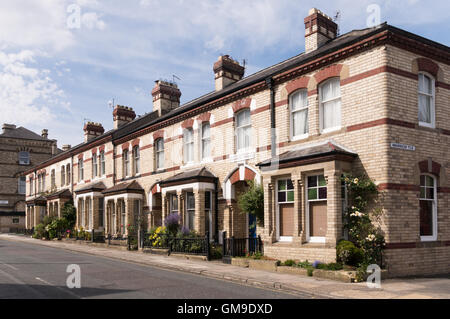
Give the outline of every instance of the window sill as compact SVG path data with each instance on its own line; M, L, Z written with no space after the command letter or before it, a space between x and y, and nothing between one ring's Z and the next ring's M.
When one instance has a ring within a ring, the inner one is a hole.
M305 134L303 135L291 137L290 141L291 140L292 141L296 141L303 140L309 138L309 134Z
M421 236L420 238L421 242L433 242L437 241L437 236Z
M331 128L330 128L322 130L321 133L321 134L325 134L329 133L336 132L342 129L342 126L337 127Z
M436 129L436 128L435 124L432 124L424 122L419 122L419 126L422 127L428 128L431 129Z

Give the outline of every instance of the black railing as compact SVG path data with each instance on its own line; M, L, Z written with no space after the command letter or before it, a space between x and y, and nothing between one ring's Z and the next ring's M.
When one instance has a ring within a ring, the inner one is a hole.
M141 232L141 236L140 247L147 249L168 249L168 256L172 253L181 253L191 255L196 255L203 256L207 257L207 260L210 260L210 242L209 235L208 231L204 237L188 238L165 236L158 237L157 239L150 239L150 234L146 232Z
M226 238L226 233L224 231L222 241L223 239L223 257L244 257L248 255L257 254L263 254L264 252L263 247L263 243L260 236L253 238L236 238L232 237L230 238Z

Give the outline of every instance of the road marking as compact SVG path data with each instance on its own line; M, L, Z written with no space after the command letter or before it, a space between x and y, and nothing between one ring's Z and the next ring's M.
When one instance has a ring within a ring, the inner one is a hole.
M0 263L0 264L8 267L12 269L18 271L16 270L20 270L19 269L11 265L1 262Z
M46 284L47 285L51 286L59 290L69 294L78 299L83 299L82 297L76 294L71 292L70 290L61 288L61 287L56 286L47 281L44 280L38 277L35 278L35 279L41 282Z
M42 293L31 287L27 284L24 282L5 272L0 269L0 274L1 274L12 281L18 284L35 295L39 297L46 297Z

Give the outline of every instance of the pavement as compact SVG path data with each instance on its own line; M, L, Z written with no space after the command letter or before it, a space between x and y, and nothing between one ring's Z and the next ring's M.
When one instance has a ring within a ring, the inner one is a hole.
M8 234L0 234L0 240L10 241L56 248L79 253L86 254L143 265L149 266L163 270L169 270L186 273L233 283L246 287L250 286L272 290L304 297L308 296L315 298L362 299L450 299L450 276L445 277L423 278L391 279L383 280L380 288L368 288L366 283L344 283L311 277L270 272L245 268L224 264L220 261L213 261L209 262L172 256L155 255L146 253L104 248L58 241L42 241L23 236Z

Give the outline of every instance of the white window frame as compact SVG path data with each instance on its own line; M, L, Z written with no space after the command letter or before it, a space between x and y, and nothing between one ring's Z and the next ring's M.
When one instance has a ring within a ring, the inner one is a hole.
M55 169L52 169L51 172L51 187L52 189L56 188L56 173Z
M139 146L135 146L134 148L133 146L133 163L134 175L140 175L140 150Z
M434 190L433 191L433 195L434 199L432 200L425 198L421 198L419 192L419 201L431 201L432 203L432 209L433 235L429 236L420 236L421 240L421 241L426 242L433 241L437 241L438 232L438 228L437 207L438 204L437 199L437 178L434 176L430 174L422 174L419 176L431 177L433 180L433 186ZM419 221L419 235L420 233L420 220ZM422 188L422 186L420 183L420 188ZM429 188L431 187L427 187L425 188ZM425 194L426 196L426 191ZM420 219L420 215L419 218Z
M70 164L67 164L66 167L66 176L67 182L66 180L66 185L70 185L71 181L71 169Z
M276 180L276 187L275 191L276 203L276 225L277 223L276 231L276 235L277 241L282 242L292 242L294 237L290 236L280 236L281 231L281 227L280 220L281 222L280 213L280 204L287 204L295 203L295 187L291 190L294 191L294 200L292 201L288 201L288 194L287 196L288 191L292 191L287 189L287 183L286 186L286 190L280 192L285 192L286 194L286 201L280 203L278 195L279 191L279 184L282 180L283 181L291 180L291 178L289 177L284 177ZM294 212L294 219L295 217L295 210Z
M99 177L97 176L99 175L98 172L99 172L98 167L98 157L96 153L95 152L92 156L92 162L93 174L93 178Z
M306 210L305 208L306 216L306 237L308 242L313 243L326 243L326 236L324 237L314 237L310 236L310 207L309 203L312 202L326 201L327 203L327 214L328 212L328 185L326 185L327 191L327 198L325 199L310 200L308 195L309 185L309 177L316 176L318 182L318 176L324 176L325 179L325 175L321 173L313 173L305 176L306 179L305 184L306 185L305 190L305 196ZM317 190L321 187L317 186ZM318 195L319 197L319 192Z
M78 164L78 180L79 182L83 182L84 180L84 161L83 159L79 159Z
M66 184L66 170L65 166L61 166L61 187L65 186Z
M250 109L246 109L239 111L235 116L235 124L236 126L235 131L235 135L236 153L245 153L250 151L252 146L252 140L251 136L252 134L251 130L252 128L251 113ZM249 140L247 146L240 146L239 143L239 136L240 132L243 132L247 129L249 129L249 132L248 136ZM249 121L249 123L244 125L238 126L238 117L244 113L248 113Z
M185 208L185 227L189 229L190 231L194 231L195 229L195 194L192 192L188 192L186 193ZM189 207L189 199L191 196L194 200L194 207L193 209ZM189 227L190 221L190 215L193 213L194 218L192 227Z
M209 122L203 122L201 128L201 157L203 161L205 161L211 158L211 126ZM205 145L206 141L209 145L209 153L205 156L204 152L205 148ZM207 137L204 136L204 129L207 125L209 128L209 136Z
M309 105L307 89L299 89L290 95L289 100L290 122L290 137L292 141L304 139L309 137ZM295 113L297 113L305 111L305 109L307 113L306 126L306 133L299 135L294 135L294 117ZM303 94L301 93L306 93L306 105L303 106L297 109L293 109L293 97L298 94Z
M106 168L105 157L105 153L106 152L102 151L100 153L100 175L103 176L106 174Z
M164 169L165 165L165 161L164 156L165 156L164 151L164 139L162 138L160 138L155 141L155 158L156 170L160 170ZM162 158L160 161L160 157L162 154Z
M187 128L183 130L183 160L184 164L190 164L194 162L194 132L192 128Z
M335 77L327 80L320 84L319 89L319 104L320 130L322 134L340 130L342 127L342 94L340 82L340 78L339 77ZM330 102L339 100L340 104L340 109L339 113L340 117L340 124L337 126L328 128L324 128L324 104ZM322 93L323 87L333 81L337 81L339 84L339 96L334 97L328 100L322 100Z
M435 79L433 76L426 72L419 72L418 77L418 115L419 125L422 126L430 128L434 128L436 127L435 110L435 97L436 93L435 86ZM431 98L430 107L430 113L431 123L425 122L420 121L420 96L423 95L427 96ZM421 76L425 76L429 78L431 82L432 94L430 95L429 93L423 92L420 91L420 78Z
M123 176L125 177L129 177L130 175L130 156L129 151L130 150L127 149L123 150L123 157L122 155L123 163Z

